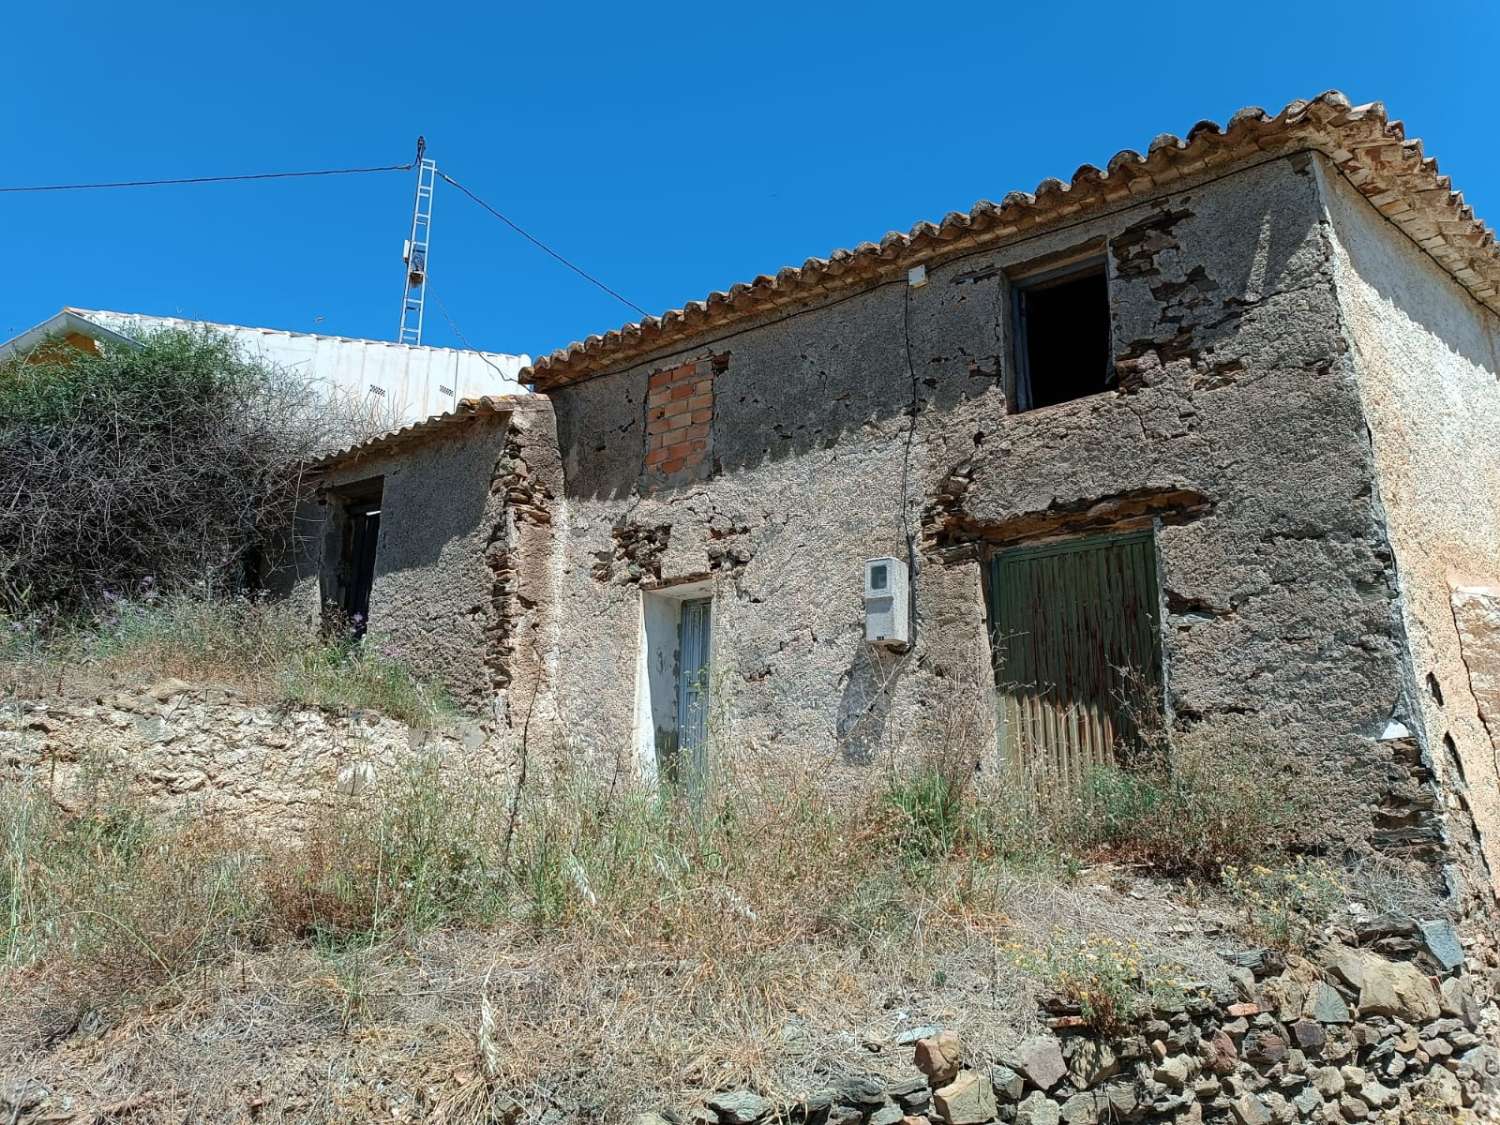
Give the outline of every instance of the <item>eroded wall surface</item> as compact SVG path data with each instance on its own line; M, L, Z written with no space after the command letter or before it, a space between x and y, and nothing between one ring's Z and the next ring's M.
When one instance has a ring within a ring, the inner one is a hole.
M529 705L551 644L545 611L558 563L552 540L552 501L561 488L551 407L540 399L535 405L510 413L484 415L452 425L420 443L351 459L326 472L320 488L322 500L300 513L293 573L284 580L313 623L331 598L339 545L333 522L338 490L383 477L382 507L367 641L406 661L472 711L509 720L509 702L518 696Z
M1292 756L1329 818L1315 829L1409 853L1430 853L1436 836L1425 818L1424 774L1410 740L1381 740L1409 706L1394 569L1376 501L1371 454L1333 285L1331 253L1312 159L1287 156L1075 226L931 267L926 285L909 289L904 276L822 306L799 309L553 392L567 488L568 525L559 603L558 708L578 749L611 757L631 754L641 590L704 577L716 582L713 734L719 747L825 758L830 766L971 747L982 770L993 761L993 694L979 564L990 547L1079 529L1158 525L1169 708L1179 728L1229 721L1256 727ZM1120 391L1013 415L1008 268L1106 241ZM906 557L916 555L916 644L904 655L872 648L862 640L861 563L874 556Z
M141 801L153 815L165 819L213 818L252 832L297 834L310 830L334 794L368 791L425 762L455 763L481 782L513 767L507 746L489 741L478 723L448 724L441 730L420 730L370 711L343 717L319 709L260 704L228 689L167 680L150 685L124 686L91 699L62 696L0 712L0 779L38 779L53 800L68 812L81 813L126 796Z
M1421 706L1433 762L1456 806L1455 832L1472 816L1491 871L1500 871L1500 777L1496 746L1484 724L1474 674L1484 646L1472 643L1467 658L1456 615L1469 615L1454 595L1463 588L1500 587L1500 323L1330 169L1322 168L1330 219L1336 237L1339 293L1359 375L1379 473L1379 487L1399 565L1402 600L1415 674L1422 683Z

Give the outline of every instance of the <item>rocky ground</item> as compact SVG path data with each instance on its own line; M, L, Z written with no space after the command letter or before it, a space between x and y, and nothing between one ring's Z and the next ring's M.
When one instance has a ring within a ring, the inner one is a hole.
M1362 948L1333 941L1308 958L1255 949L1232 959L1233 986L1156 1008L1141 1023L1111 1037L1091 1032L1074 1012L1055 1015L1048 1033L1033 1035L1002 1051L993 1066L975 1066L970 1048L951 1030L934 1029L914 1043L914 1065L921 1075L890 1084L859 1075L813 1092L802 1103L777 1105L751 1090L735 1090L712 1097L695 1120L730 1125L801 1121L840 1125L1060 1125L1097 1125L1101 1122L1232 1122L1236 1125L1288 1125L1292 1122L1438 1121L1496 1118L1500 1068L1495 1032L1500 1021L1490 999L1488 974L1465 974L1465 956L1452 928L1389 917L1369 920L1355 936ZM640 1114L633 1125L674 1125L684 1118L670 1112Z
M692 943L580 901L566 930L505 919L486 927L448 927L343 946L296 940L252 947L138 996L104 995L42 963L0 970L0 1125L73 1125L84 1122L429 1122L448 1125L630 1122L642 1125L898 1125L1094 1125L1108 1121L1274 1123L1488 1119L1500 1073L1500 965L1493 934L1476 918L1459 925L1444 902L1379 870L1356 869L1345 903L1289 954L1255 945L1232 894L1101 862L1064 874L960 864L928 884L917 879L898 901L876 884L830 903L799 882L789 916L801 922L837 907L837 926L811 925L788 937L724 889L682 913L701 928ZM0 716L0 783L44 784L65 808L103 777L163 817L224 816L267 832L295 832L319 801L362 784L416 751L473 757L481 740L472 729L416 734L384 718L252 705L224 689L163 680L9 707ZM1183 987L1105 1033L1005 949L1045 950L1090 935L1138 945L1152 965L1180 977Z

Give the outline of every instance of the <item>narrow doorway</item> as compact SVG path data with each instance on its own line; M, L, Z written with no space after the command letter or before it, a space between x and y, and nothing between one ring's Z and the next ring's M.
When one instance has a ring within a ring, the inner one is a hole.
M701 778L705 770L704 753L706 743L709 694L712 598L697 598L682 601L680 617L677 721L679 756L693 778Z
M380 529L383 491L383 477L339 491L337 495L339 534L339 562L337 572L337 596L335 603L343 615L345 627L356 637L362 637L368 629Z
M680 785L688 792L700 791L706 778L711 706L713 611L710 583L697 582L662 591L642 593L643 622L640 678L637 691L638 742L642 767L669 784Z
M1140 743L1140 722L1159 706L1161 678L1158 589L1153 535L1148 532L1090 537L1002 551L991 558L986 575L986 592L1002 757L1029 775L1080 784L1095 767L1115 763L1118 746Z

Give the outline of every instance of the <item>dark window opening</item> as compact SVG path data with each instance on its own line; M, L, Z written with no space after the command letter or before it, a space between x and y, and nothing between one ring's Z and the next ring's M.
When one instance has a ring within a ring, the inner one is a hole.
M357 637L362 637L368 628L371 592L373 585L381 515L383 480L378 478L342 491L338 494L340 530L337 607L343 614L345 626Z
M1109 390L1114 384L1107 278L1101 259L1013 282L1017 352L1016 410L1024 411L1070 401Z

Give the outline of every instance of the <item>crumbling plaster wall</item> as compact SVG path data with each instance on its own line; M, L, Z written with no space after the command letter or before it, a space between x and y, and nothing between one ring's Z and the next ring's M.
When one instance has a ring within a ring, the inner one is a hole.
M369 640L410 663L423 676L441 684L465 708L509 722L516 707L531 709L552 643L547 612L559 564L552 533L553 498L562 492L551 404L539 399L510 413L493 413L455 422L417 443L353 456L326 471L319 487L324 501L306 506L298 519L298 551L289 595L306 608L310 623L318 622L323 603L335 593L324 587L336 566L337 539L329 534L334 507L327 495L355 483L383 476L382 512L370 604Z
M1305 762L1335 831L1355 840L1372 835L1371 806L1410 798L1413 779L1380 733L1407 705L1393 565L1373 493L1371 455L1334 294L1329 245L1310 156L1280 158L1098 219L932 267L926 286L908 289L904 276L849 297L795 311L553 392L567 482L569 521L561 612L559 705L581 746L617 754L629 749L640 587L716 575L716 728L725 743L860 762L887 750L993 745L993 712L976 541L1030 528L1031 535L1095 509L1158 518L1169 702L1178 724L1249 715ZM1007 414L1010 361L1007 268L1107 238L1115 352L1127 389L1020 415ZM709 458L703 470L666 485L642 476L643 428L650 375L688 360L718 357ZM877 555L905 556L908 529L918 551L916 647L904 657L873 651L862 641L861 561ZM1426 827L1391 838L1397 848L1426 846Z
M1382 498L1399 567L1401 601L1416 675L1427 687L1420 695L1429 753L1458 815L1449 819L1453 831L1466 831L1470 812L1491 871L1500 871L1500 769L1496 731L1486 730L1474 685L1500 670L1475 666L1485 658L1480 645L1463 646L1455 616L1455 589L1500 586L1500 323L1327 165L1319 162L1326 204L1336 243L1338 291L1371 432Z

